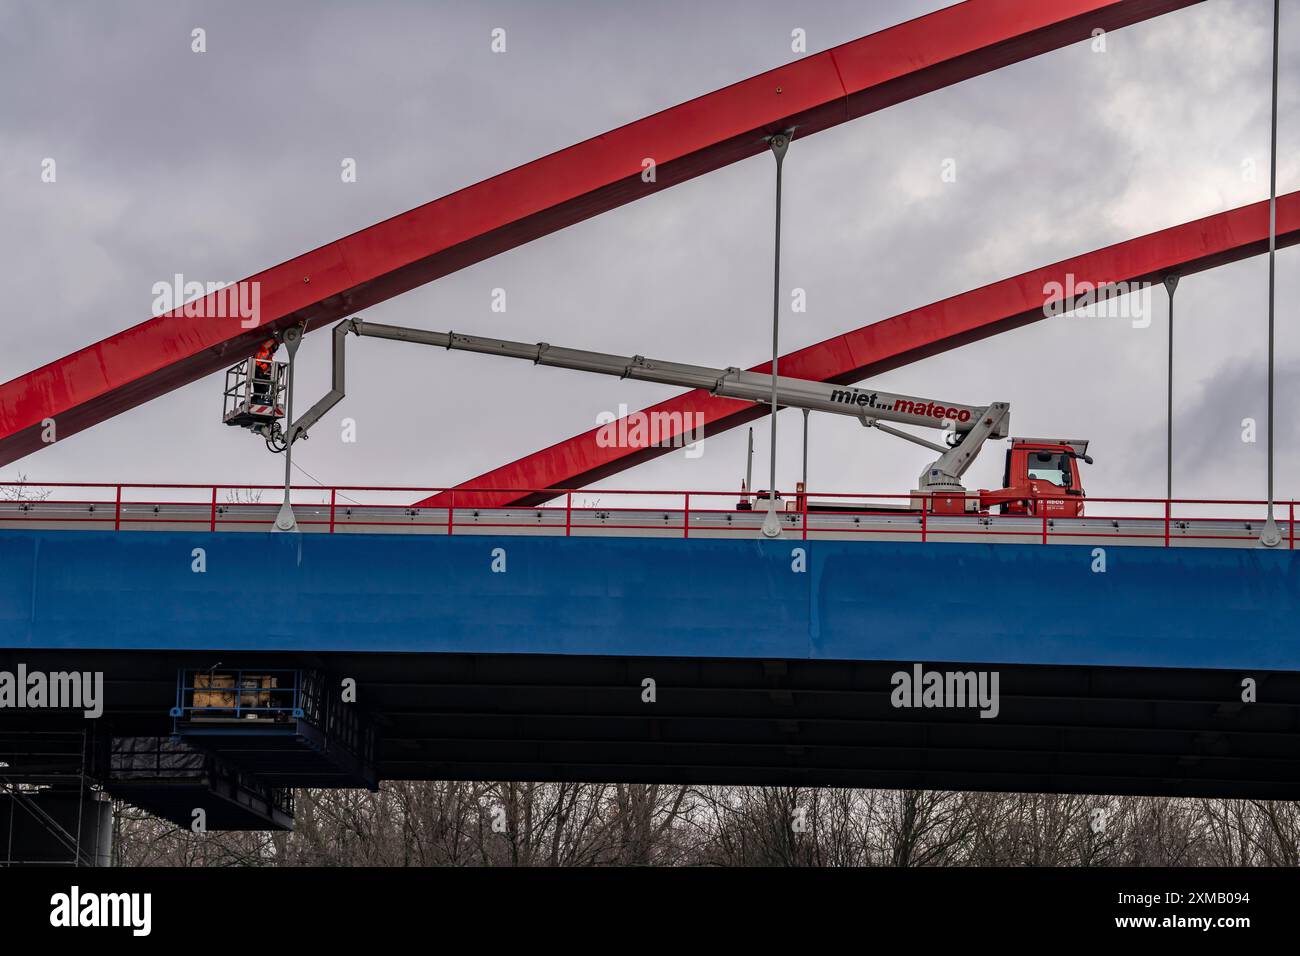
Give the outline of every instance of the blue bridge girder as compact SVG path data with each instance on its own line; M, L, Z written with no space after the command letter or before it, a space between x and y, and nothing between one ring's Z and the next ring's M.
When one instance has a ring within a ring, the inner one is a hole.
M539 654L884 661L948 660L972 663L1300 670L1300 562L1295 552L1255 549L1104 547L1104 571L1095 546L707 539L495 537L5 531L0 540L0 648Z
M878 786L1276 797L1300 797L1300 563L1290 550L871 541L167 532L0 531L0 664L104 670L107 718L113 734L165 733L177 667L311 666L358 681L359 702L376 720L380 778L545 779ZM914 668L998 672L1001 700L996 719L983 719L975 709L896 707L893 675ZM1247 678L1257 699L1242 700Z

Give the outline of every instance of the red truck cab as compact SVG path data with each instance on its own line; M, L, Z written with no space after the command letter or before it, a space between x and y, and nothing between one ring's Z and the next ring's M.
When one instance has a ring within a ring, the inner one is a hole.
M1087 454L1088 440L1068 440L1013 438L1007 451L1002 490L981 493L981 506L998 508L1003 515L1047 515L1051 517L1081 517L1084 512L1084 490L1079 464L1093 462Z
M988 514L995 508L1001 514L1022 516L1081 517L1084 513L1084 491L1079 463L1093 463L1087 452L1089 441L1083 440L1012 438L1008 447L1002 489L967 493L959 487L950 493L942 491L915 491L906 503L817 502L806 499L802 483L797 487L795 497L781 505L778 494L778 509L814 512L843 512L861 515L927 511L937 515ZM743 482L737 510L765 509L769 492L748 493Z

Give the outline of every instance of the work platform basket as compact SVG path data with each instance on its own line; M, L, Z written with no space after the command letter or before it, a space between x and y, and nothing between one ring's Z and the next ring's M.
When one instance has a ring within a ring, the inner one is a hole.
M223 422L228 425L250 428L259 425L272 424L286 417L283 402L287 377L288 363L248 358L227 370L224 395Z

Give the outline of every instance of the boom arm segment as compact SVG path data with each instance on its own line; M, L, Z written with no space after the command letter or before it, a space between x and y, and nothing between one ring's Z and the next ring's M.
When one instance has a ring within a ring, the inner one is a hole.
M333 389L288 429L289 443L302 435L344 396L344 350L346 333L527 360L536 364L710 391L712 395L763 404L771 402L772 376L733 367L723 369L554 346L380 324L353 319L338 324L334 331ZM942 456L921 474L920 489L929 490L960 488L960 480L987 439L1008 436L1009 406L1005 403L970 406L777 375L776 392L779 406L805 409L855 417L864 424L939 452ZM881 421L944 429L959 437L947 447L885 425Z
M717 396L766 404L770 403L772 376L733 367L721 369L645 358L639 355L626 356L555 346L543 342L534 344L449 332L445 333L404 328L354 320L351 324L357 334L527 360L537 364L690 388L702 388ZM830 384L777 375L779 405L851 416L872 424L877 420L936 428L949 428L963 434L973 429L987 408Z

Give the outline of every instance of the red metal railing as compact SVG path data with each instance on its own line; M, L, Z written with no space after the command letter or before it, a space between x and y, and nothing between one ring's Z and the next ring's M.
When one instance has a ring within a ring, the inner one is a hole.
M342 528L353 530L402 527L444 529L447 534L510 528L549 529L567 536L593 531L677 530L684 539L701 532L755 532L755 522L736 523L738 501L750 502L753 514L765 512L768 499L742 495L735 491L537 488L444 488L401 486L294 486L292 494L299 525L335 534ZM924 543L939 534L948 540L965 536L1038 542L1100 536L1096 523L1117 522L1114 538L1160 540L1166 548L1176 541L1246 541L1258 538L1265 516L1265 501L1242 499L1087 498L1091 528L1061 527L1045 510L1028 518L962 521L929 511L889 510L881 502L927 500L928 495L799 491L789 497L777 492L785 531L805 538L818 531L918 537ZM208 531L267 526L271 518L247 513L250 508L269 508L279 503L282 485L31 482L0 482L0 530L37 522L123 528L154 524L199 525ZM455 506L456 492L546 493L563 504L500 508ZM1295 549L1295 500L1275 502L1275 511L1285 515L1285 547ZM413 507L411 500L448 491L452 507ZM613 498L627 504L575 504L574 494ZM1192 515L1190 511L1207 508L1249 510L1239 515ZM809 511L809 499L840 506L835 512ZM813 518L834 515L846 520L822 527L809 524ZM862 526L862 519L902 519L887 525ZM648 507L643 500L668 501L667 507ZM1113 506L1131 513L1094 513ZM531 512L534 520L518 520ZM379 500L396 495L400 501ZM977 493L963 496L978 501Z

